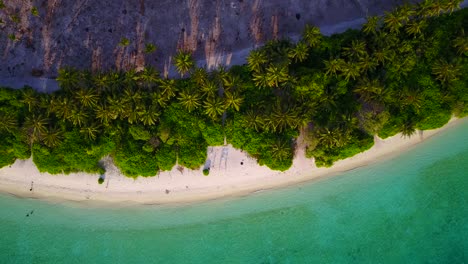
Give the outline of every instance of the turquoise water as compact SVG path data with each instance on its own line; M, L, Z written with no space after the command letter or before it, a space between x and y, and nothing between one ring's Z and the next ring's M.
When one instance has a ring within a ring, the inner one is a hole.
M168 207L87 208L71 204L56 204L35 200L0 196L0 263L468 263L468 121L465 122L395 158L317 182L275 191L265 192L242 198L210 202L190 206ZM33 209L33 215L25 217Z

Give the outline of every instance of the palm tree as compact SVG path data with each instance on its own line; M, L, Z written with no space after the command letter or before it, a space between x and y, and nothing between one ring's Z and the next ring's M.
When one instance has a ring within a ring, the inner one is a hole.
M170 99L176 95L175 93L177 89L176 88L176 84L174 79L162 79L164 80L160 80L160 92L161 92L163 97L169 100Z
M271 150L271 154L273 159L282 161L287 159L292 155L292 151L291 148L286 140L283 140L279 139L272 145Z
M411 137L416 131L416 130L414 122L410 119L409 119L402 123L400 129L403 137Z
M61 143L62 139L62 135L63 131L58 127L51 127L45 131L43 135L42 140L45 145L50 148L53 148L57 146Z
M253 77L252 79L254 82L256 87L268 87L269 85L267 76L264 72L258 71L257 71L253 73Z
M248 128L252 128L258 131L264 126L263 120L256 111L250 110L248 110L242 117L242 123L244 127Z
M178 99L183 107L184 107L190 112L192 111L201 105L200 102L200 96L195 92L183 91L179 93L179 95Z
M144 51L146 54L150 54L155 52L157 50L157 46L151 43L147 43L146 45L145 43L145 47Z
M232 90L241 88L242 81L241 80L239 76L231 73L229 71L229 74L223 79L224 89L227 90Z
M272 110L271 114L267 117L265 125L270 129L276 132L277 131L281 132L289 128L293 128L293 129L298 127L298 114L295 108L286 107L277 101Z
M200 88L201 88L200 91L201 91L203 96L210 97L214 97L218 91L218 87L214 82L210 81L206 81Z
M423 95L420 91L413 89L409 89L408 87L404 87L404 88L400 90L400 95L399 102L402 108L408 107L415 111L413 112L419 113L421 108L422 108L424 100L424 96Z
M133 124L133 123L137 123L140 119L139 120L140 115L139 114L142 108L138 106L134 107L130 108L132 109L128 109L127 115L126 115L128 123Z
M221 85L225 82L223 81L226 80L230 74L223 65L219 65L217 69L212 71L211 72L212 79L216 84Z
M176 67L178 72L180 73L182 77L192 69L195 65L195 63L191 53L189 52L179 51L177 55L174 58L174 63Z
M159 78L159 72L155 69L152 67L145 67L140 73L139 71L138 80L147 88L149 88L157 82Z
M100 91L106 91L110 90L112 85L111 82L110 77L108 74L104 73L98 73L93 76L93 83L96 88Z
M332 149L337 147L341 147L346 144L347 135L344 135L343 131L342 131L338 129L332 129L327 128L317 131L317 138L319 142L319 144L321 144L325 146L325 148Z
M154 92L150 94L152 104L160 106L162 108L166 108L168 104L170 99L165 96L165 95L160 92Z
M84 134L84 135L87 139L92 140L94 141L99 133L100 133L100 130L101 126L97 123L93 123L93 124L85 126L81 128L80 129L80 133Z
M279 66L271 65L267 68L266 75L266 79L270 87L277 87L282 83L288 81L289 77L288 70L287 66Z
M403 22L407 19L403 17L402 16L398 10L394 10L393 12L386 12L384 19L385 27L392 33L398 33L400 28L403 26Z
M429 13L433 16L437 16L441 14L444 10L444 5L442 1L433 1L433 2L431 6L430 11Z
M301 41L300 41L295 47L289 50L288 55L288 56L296 62L301 62L305 60L307 58L309 49L308 45L305 42Z
M38 106L40 109L40 111L45 110L45 111L47 114L48 117L50 114L49 108L50 106L51 100L53 97L49 94L44 93L40 93L39 95L39 99Z
M57 109L59 106L59 100L55 95L51 95L49 99L49 103L46 110L47 114L47 116L50 116L51 113L55 113Z
M460 75L460 66L456 64L451 64L444 60L438 60L440 61L436 62L432 69L432 73L436 76L436 79L446 84L451 82L457 80Z
M143 97L140 91L138 90L133 90L129 88L126 88L124 91L124 93L125 99L130 101L134 103L135 104L139 104L143 98Z
M125 79L124 78L126 77L119 72L115 71L109 71L107 74L107 76L109 84L110 91L120 88Z
M79 73L77 70L67 67L59 69L58 73L58 77L56 79L59 84L60 87L67 90L75 88L78 84L79 80Z
M126 112L129 106L127 106L132 104L123 98L119 98L115 96L108 95L107 98L106 103L107 101L108 108L113 114L115 118L113 119L116 119L120 117L120 119L122 119L126 117Z
M376 68L378 64L376 60L372 58L368 55L367 54L361 58L358 63L359 67L362 71L363 72L372 71Z
M118 115L116 112L112 111L112 109L106 105L98 105L95 110L95 114L96 118L100 120L102 124L107 125L108 125L110 121L115 119L119 116Z
M419 4L418 14L423 17L432 17L437 16L444 11L445 7L445 5L441 2L443 1L435 0L425 0Z
M424 20L411 20L406 26L405 31L410 35L415 36L413 37L421 36L422 34L422 32L427 25L427 22Z
M28 105L28 111L31 112L32 108L38 104L38 100L37 95L33 89L29 88L22 90L22 98L21 102Z
M463 0L445 0L441 3L443 4L443 9L447 11L450 11L451 13L461 8L460 5Z
M205 102L203 106L205 109L205 114L207 114L210 118L215 119L219 116L222 115L225 110L225 105L224 105L222 100L218 97L209 97Z
M263 48L263 50L267 56L269 62L276 65L288 65L292 62L291 61L288 56L288 53L292 46L291 42L287 40L271 40L267 42Z
M256 72L260 72L263 68L263 66L268 60L267 56L263 50L255 50L251 51L247 59L249 69L252 71Z
M225 94L225 107L228 109L233 108L237 111L239 111L241 105L244 100L244 98L240 96L237 92L233 92L233 93L227 91Z
M358 59L367 54L366 47L366 43L362 40L353 40L350 47L344 47L343 50L343 54L348 57L352 59Z
M96 106L97 102L98 102L99 96L96 92L90 89L79 89L75 94L75 98L81 103L83 107L88 107L90 108Z
M43 135L47 130L48 119L39 114L40 115L33 114L32 115L28 115L25 119L25 123L23 124L23 128L31 144L41 139Z
M66 97L63 97L57 101L56 105L57 106L50 110L53 111L54 111L57 117L64 119L68 119L72 111L73 106L73 102L71 101Z
M143 124L148 126L155 125L158 119L159 114L156 107L154 106L149 106L151 107L141 109L139 112L140 120Z
M331 89L326 89L322 96L321 96L319 100L320 104L320 108L323 109L322 111L330 113L334 112L337 108L336 97L337 96L335 92Z
M135 87L139 78L135 69L128 69L124 74L123 79L123 83L124 83L126 87Z
M407 3L405 3L396 9L396 11L403 22L403 23L407 23L417 12L414 9L413 5L411 5Z
M326 71L326 75L337 75L337 72L342 71L344 64L345 66L345 61L342 59L333 59L329 60L325 60L324 62Z
M371 16L366 18L366 23L363 24L363 32L367 34L374 34L378 31L380 26L380 22L381 18L378 16Z
M17 122L16 118L13 115L9 114L11 115L1 112L0 113L0 132L5 131L12 133L17 127Z
M378 50L376 50L373 54L374 59L375 57L376 62L381 64L385 66L386 62L392 61L395 55L395 53L394 51L387 48L383 48Z
M303 33L302 38L309 46L310 47L314 48L318 46L320 44L322 37L321 33L319 28L315 26L306 25Z
M343 65L343 69L342 71L344 76L347 81L351 79L355 80L357 78L360 76L361 72L359 65L356 63L351 62L347 62Z
M418 4L417 9L417 13L419 17L428 17L432 16L432 15L430 11L431 7L433 3L433 0L424 0Z
M208 74L205 68L203 68L197 67L194 71L191 77L194 82L199 86L201 86L204 84L208 77Z
M381 83L378 79L368 80L370 79L365 78L364 80L360 81L354 90L354 92L358 94L362 100L368 103L370 103L374 101L378 101L381 102L385 99L386 91Z
M68 120L75 126L77 126L81 127L85 122L88 117L88 114L82 109L72 109L69 118L68 116Z
M459 36L454 40L453 45L457 50L457 53L461 55L462 54L466 54L464 55L468 56L468 37L465 36L465 33L463 29L462 30L460 36Z

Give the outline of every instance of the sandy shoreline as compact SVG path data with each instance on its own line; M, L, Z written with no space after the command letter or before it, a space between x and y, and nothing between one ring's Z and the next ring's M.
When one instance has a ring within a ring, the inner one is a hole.
M106 181L101 185L97 184L98 175L75 173L68 175L52 175L39 172L31 160L18 160L11 166L0 169L0 192L21 197L35 198L58 201L70 201L92 203L103 203L124 206L132 204L182 204L228 197L241 196L260 191L293 185L344 172L396 155L409 148L442 131L459 123L465 119L452 119L447 125L440 129L430 130L415 134L410 138L404 138L399 134L385 140L377 138L374 147L349 159L339 161L330 168L316 168L313 161L304 157L304 149L298 149L296 157L291 168L285 172L270 171L267 167L258 165L255 160L249 157L245 153L230 146L210 147L208 151L208 158L211 162L211 171L209 176L203 176L201 169L196 171L185 169L181 172L175 166L172 171L160 173L157 177L146 178L140 177L135 180L121 175L110 159L105 159L106 169Z

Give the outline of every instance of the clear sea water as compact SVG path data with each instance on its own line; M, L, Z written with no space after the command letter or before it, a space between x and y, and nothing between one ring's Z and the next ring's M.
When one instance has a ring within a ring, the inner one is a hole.
M119 208L94 208L6 196L0 196L0 263L229 263L468 263L468 120L394 158L323 180L279 190L264 192L245 197L175 207L147 206ZM33 209L33 215L25 217Z

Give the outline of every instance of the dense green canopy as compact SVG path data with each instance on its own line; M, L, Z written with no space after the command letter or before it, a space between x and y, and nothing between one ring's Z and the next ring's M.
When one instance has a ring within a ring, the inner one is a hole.
M454 115L461 117L468 114L468 70L467 45L468 10L452 12L460 1L425 1L418 5L404 5L382 16L369 17L362 30L352 30L329 37L321 35L317 27L307 26L301 40L295 44L287 40L272 41L250 53L247 65L209 71L195 67L190 53L180 51L175 61L178 70L186 79L163 79L155 69L148 67L139 72L93 72L62 68L57 79L62 89L52 94L38 93L27 87L21 90L0 88L0 167L13 163L15 159L25 159L31 155L39 170L54 173L79 171L103 173L98 161L109 154L123 173L129 176L153 176L163 170L170 170L176 163L187 168L198 168L205 162L207 147L228 143L247 152L260 163L276 170L286 170L291 166L300 130L307 145L307 155L314 158L318 166L331 166L334 161L352 156L371 147L374 135L385 138L401 132L407 137L419 129L432 129L442 126Z

